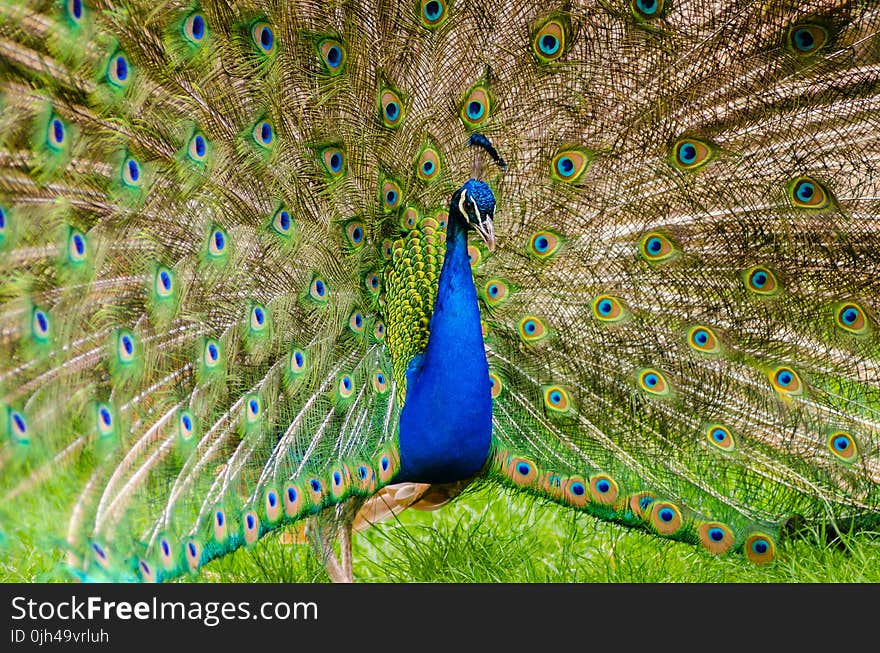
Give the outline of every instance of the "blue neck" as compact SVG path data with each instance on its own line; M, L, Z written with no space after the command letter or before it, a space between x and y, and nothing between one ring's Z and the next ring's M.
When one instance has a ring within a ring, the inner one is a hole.
M468 478L480 470L488 457L492 425L492 398L476 293L469 261L466 227L454 201L450 208L445 255L438 286L438 293L429 327L430 333L426 350L412 361L407 372L407 396L400 420L401 470L398 481L447 482Z

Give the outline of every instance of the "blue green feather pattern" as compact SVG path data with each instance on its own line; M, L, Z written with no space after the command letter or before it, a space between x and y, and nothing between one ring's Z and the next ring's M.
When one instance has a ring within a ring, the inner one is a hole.
M880 388L877 381L880 117L880 11L855 0L566 0L553 6L524 0L485 4L471 0L359 2L204 1L0 0L0 514L6 541L31 542L82 578L164 580L198 570L205 562L305 519L319 551L400 482L453 482L454 493L473 478L502 483L617 523L762 563L773 560L780 538L801 521L870 528L880 523ZM474 227L461 194L465 187L498 246L473 234L467 247L474 286L463 263L443 277L446 234ZM451 449L431 437L438 420L467 415L492 422L461 439L470 462L435 476ZM473 135L495 147L507 165L493 166L484 146L466 146ZM471 177L481 178L495 203L476 197ZM459 364L468 383L450 384L451 366Z

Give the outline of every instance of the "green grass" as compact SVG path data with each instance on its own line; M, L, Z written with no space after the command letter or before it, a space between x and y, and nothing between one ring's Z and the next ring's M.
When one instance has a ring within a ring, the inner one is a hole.
M782 543L775 563L759 567L736 555L714 557L691 545L664 540L656 536L604 523L558 506L536 503L532 498L490 486L466 496L436 512L405 511L396 522L385 523L354 537L354 575L360 582L475 582L496 583L519 582L580 582L717 583L818 582L827 583L880 582L880 538L876 532L845 536L842 541L830 546L822 532ZM307 545L288 546L272 535L255 546L209 564L195 580L215 582L328 582L327 575Z
M823 532L785 541L778 548L776 562L761 567L748 562L738 554L716 557L692 546L603 522L561 506L536 502L532 497L488 484L435 512L406 511L398 518L354 536L355 579L362 582L480 582L489 583L528 582L768 583L773 582L880 583L880 533L862 533L842 537L842 541L829 545ZM243 549L209 564L199 574L182 579L187 582L329 582L322 565L307 545L285 545L272 533L251 549ZM4 555L0 555L0 582L23 582L65 580L58 568L59 555L45 553L22 528L7 532ZM51 521L53 515L38 513Z

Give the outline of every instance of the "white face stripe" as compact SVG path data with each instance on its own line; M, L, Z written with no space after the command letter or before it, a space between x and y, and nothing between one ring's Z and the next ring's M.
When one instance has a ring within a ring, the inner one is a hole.
M464 206L465 201L467 198L467 190L463 188L459 201L459 209L461 213L467 220L468 214ZM478 225L483 223L483 218L479 208L475 203L473 203L477 218L477 223Z

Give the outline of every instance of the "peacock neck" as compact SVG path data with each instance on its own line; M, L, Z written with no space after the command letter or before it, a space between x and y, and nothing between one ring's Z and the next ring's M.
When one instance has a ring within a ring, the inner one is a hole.
M485 463L490 447L492 419L492 399L478 305L468 254L467 228L454 200L450 209L444 261L439 279L437 296L429 327L429 339L424 353L414 359L407 372L407 398L400 421L401 480L425 482L449 482L466 478L476 473Z

